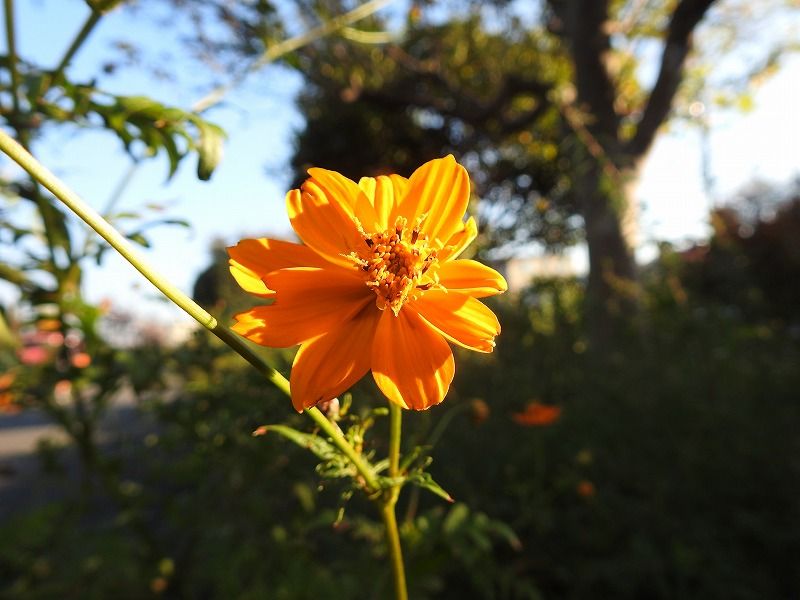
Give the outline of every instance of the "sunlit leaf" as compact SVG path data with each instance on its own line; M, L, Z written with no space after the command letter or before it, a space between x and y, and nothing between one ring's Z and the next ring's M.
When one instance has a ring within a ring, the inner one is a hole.
M425 489L442 498L448 502L453 503L454 501L451 495L442 488L438 483L433 480L432 476L427 472L417 471L410 474L407 479L408 482L421 488Z
M133 242L138 244L146 248L150 248L150 243L144 236L141 232L134 232L126 235L127 238Z
M199 141L197 145L198 159L197 175L202 180L208 180L221 160L223 152L223 142L225 135L222 129L217 126L198 119L195 122L199 131Z
M272 432L277 433L301 447L310 451L322 460L329 460L336 457L338 453L333 445L326 440L316 435L301 432L291 427L283 425L265 425L255 431L260 435Z

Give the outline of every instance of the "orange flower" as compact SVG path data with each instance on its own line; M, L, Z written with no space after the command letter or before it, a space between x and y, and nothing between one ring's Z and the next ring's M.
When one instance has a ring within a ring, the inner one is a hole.
M424 410L444 400L454 374L454 359L448 341L481 352L492 352L500 326L495 315L477 299L506 291L506 282L499 273L475 261L456 258L478 234L474 218L462 222L469 200L469 179L465 169L450 156L423 164L407 179L397 175L361 178L357 183L333 171L313 168L301 189L289 191L286 198L291 224L305 246L271 239L248 239L229 249L231 272L243 290L275 302L236 315L235 331L260 345L278 347L301 345L294 361L290 379L294 409L299 411L340 395L371 370L376 383L389 400L405 408Z
M513 417L514 421L523 426L544 426L551 425L559 419L561 414L561 408L557 406L546 405L536 401L529 403L523 412L514 414Z
M73 354L70 360L73 366L77 368L82 369L87 367L91 364L92 360L90 355L85 352L78 352Z
M11 372L8 372L0 374L0 413L13 413L18 411L18 407L14 405L14 394L10 389L16 378L15 374Z
M578 495L584 498L589 498L593 497L596 493L596 489L594 485L591 481L585 480L581 480L578 484L576 488Z

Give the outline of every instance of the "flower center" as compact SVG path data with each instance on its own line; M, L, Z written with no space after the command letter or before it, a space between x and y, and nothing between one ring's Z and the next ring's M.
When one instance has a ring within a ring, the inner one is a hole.
M348 256L364 274L367 286L375 292L377 306L382 310L390 308L396 316L408 298L413 297L415 289L423 291L438 285L438 278L433 267L438 263L437 256L439 249L429 242L427 236L418 230L425 216L419 218L414 227L409 230L406 218L397 217L394 228L379 233L368 233L361 230L364 245Z

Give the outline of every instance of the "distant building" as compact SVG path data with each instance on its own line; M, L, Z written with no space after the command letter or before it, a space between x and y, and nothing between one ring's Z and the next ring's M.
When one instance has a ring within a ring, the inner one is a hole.
M506 279L510 292L520 291L532 283L535 279L550 278L563 278L572 277L579 275L570 257L566 255L556 254L544 254L536 256L516 257L494 262L492 266L501 272Z

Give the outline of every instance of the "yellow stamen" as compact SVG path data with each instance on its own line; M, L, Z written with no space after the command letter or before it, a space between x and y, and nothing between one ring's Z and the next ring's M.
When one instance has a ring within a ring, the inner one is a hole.
M364 275L367 287L371 288L377 296L376 303L381 310L389 307L396 316L405 302L414 295L415 291L423 292L438 285L438 278L435 273L438 262L437 255L440 249L438 243L431 243L425 234L420 232L420 227L425 218L423 214L407 235L407 218L398 217L393 227L384 232L368 233L357 223L365 245L347 255Z

